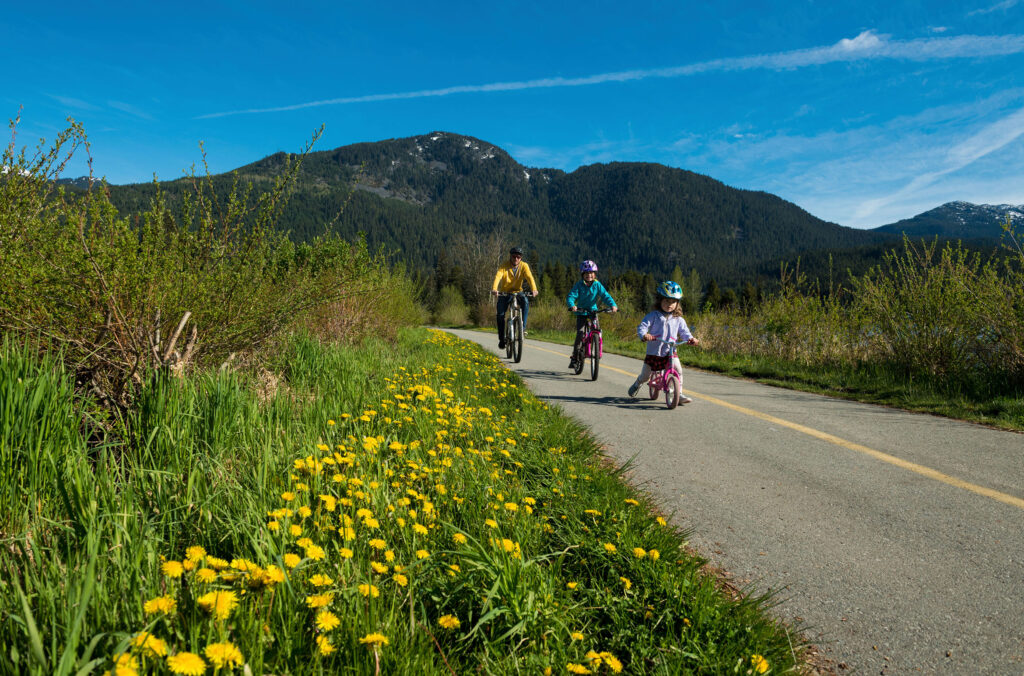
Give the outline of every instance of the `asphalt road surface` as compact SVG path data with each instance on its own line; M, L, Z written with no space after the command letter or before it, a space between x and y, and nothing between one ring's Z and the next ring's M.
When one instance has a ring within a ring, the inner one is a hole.
M597 382L567 370L569 347L527 339L521 364L505 360L536 395L588 426L617 463L634 460L629 480L652 495L677 526L692 530L690 544L741 587L775 594L777 615L799 625L806 640L817 645L839 673L880 674L931 673L1024 675L1024 435L997 431L972 424L803 393L685 369L683 388L695 401L668 411L663 400L629 399L625 391L641 368L641 360L606 354ZM451 331L498 353L495 334Z

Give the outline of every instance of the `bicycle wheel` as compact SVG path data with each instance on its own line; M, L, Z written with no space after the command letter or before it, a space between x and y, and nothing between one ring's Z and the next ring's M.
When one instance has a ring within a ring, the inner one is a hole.
M521 316L517 316L514 321L514 328L515 338L512 344L513 355L512 356L515 363L519 363L522 359L523 337L522 318Z
M582 373L584 366L584 361L587 350L587 340L585 339L581 344L580 349L576 351L576 365L573 372L577 375Z
M650 400L654 400L658 398L660 390L659 384L661 380L661 375L659 371L651 374L649 381L649 396Z
M595 381L598 377L600 357L596 342L592 340L589 346L590 357L591 361L590 366L591 376L591 380Z
M678 405L681 394L681 385L678 378L674 375L670 375L667 379L665 395L667 409L673 409Z
M512 346L514 339L514 322L511 313L506 320L505 333L505 345L506 358L512 358Z

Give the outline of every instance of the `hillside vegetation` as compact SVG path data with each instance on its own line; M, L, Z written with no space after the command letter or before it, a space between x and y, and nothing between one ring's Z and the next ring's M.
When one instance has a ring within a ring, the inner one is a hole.
M330 231L348 239L363 231L372 249L379 246L399 253L412 268L433 268L439 253L468 236L494 236L526 246L528 259L535 263L572 262L585 257L600 258L611 272L633 269L666 276L676 265L723 284L740 284L766 272L774 279L780 260L791 260L802 253L822 250L839 251L898 239L893 235L857 230L821 221L797 206L768 193L734 189L704 175L651 163L616 163L586 166L572 172L524 167L499 148L478 139L445 132L356 145L308 154L297 174L294 193L276 223L298 243ZM288 164L288 155L280 153L237 169L239 179L269 186ZM124 215L143 209L155 192L152 185L111 186L111 198ZM170 204L188 187L186 181L172 181L161 186ZM231 184L231 175L214 176L214 183Z

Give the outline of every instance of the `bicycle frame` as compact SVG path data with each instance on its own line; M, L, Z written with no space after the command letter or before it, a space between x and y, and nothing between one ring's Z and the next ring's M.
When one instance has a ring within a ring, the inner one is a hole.
M597 380L600 360L603 355L603 336L597 318L598 313L610 312L609 308L599 310L576 312L577 316L586 316L586 322L582 329L582 335L576 357L576 367L575 371L577 375L583 371L583 360L589 357L591 361L591 380Z
M679 399L682 395L681 389L682 375L675 367L674 362L677 357L676 351L677 341L671 340L669 341L659 341L669 346L670 350L668 355L669 359L667 367L652 372L648 381L649 387L650 399L655 400L661 391L666 393L666 404L669 409L673 409L678 405Z

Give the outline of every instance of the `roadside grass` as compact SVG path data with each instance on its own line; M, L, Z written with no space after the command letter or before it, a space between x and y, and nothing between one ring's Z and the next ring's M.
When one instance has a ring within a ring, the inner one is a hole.
M491 354L439 331L401 330L396 343L368 342L353 348L294 337L269 369L281 379L273 389L230 371L157 379L144 389L137 409L105 439L84 438L74 408L89 410L89 402L72 399L71 376L55 361L5 342L0 367L0 407L7 421L0 436L4 483L0 501L0 672L33 674L110 673L318 673L777 673L796 669L799 659L787 630L764 612L772 600L754 595L736 600L722 594L684 547L684 536L652 512L652 505L603 463L596 444L582 428L535 398Z
M955 391L950 394L948 385L930 381L923 376L913 380L880 363L863 366L808 364L783 359L719 352L699 348L681 347L678 352L682 365L737 377L749 378L765 384L948 417L1015 431L1024 431L1024 398L1000 395L980 400ZM604 336L604 351L639 358L644 356L644 345L638 341L624 339L605 331ZM530 328L529 337L565 345L573 345L574 331ZM484 327L480 331L493 332L492 328Z

